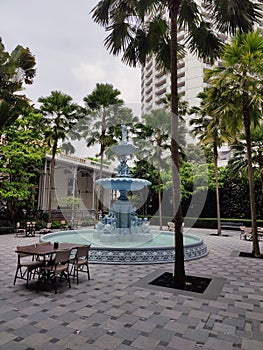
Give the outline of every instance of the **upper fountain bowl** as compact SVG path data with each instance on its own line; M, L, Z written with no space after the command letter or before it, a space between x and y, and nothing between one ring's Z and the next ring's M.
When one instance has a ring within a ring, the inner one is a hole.
M101 185L104 189L112 190L127 191L131 191L140 190L145 187L151 185L151 184L152 183L147 180L134 178L126 177L118 177L114 178L106 178L97 180L96 183L97 184Z
M111 150L115 153L120 156L126 156L130 155L134 153L136 149L133 145L122 142L123 143L117 144L111 147Z

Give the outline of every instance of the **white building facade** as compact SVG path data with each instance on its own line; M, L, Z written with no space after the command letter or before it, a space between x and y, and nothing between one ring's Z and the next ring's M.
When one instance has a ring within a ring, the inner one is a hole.
M56 155L53 192L52 204L52 220L83 221L94 218L98 209L98 199L96 195L96 182L99 178L100 170L100 163L91 160L63 154ZM50 178L50 164L51 156L47 155L45 161L42 174L39 179L38 194L38 200L37 209L43 211L48 211ZM110 191L103 194L103 205L106 211L110 207L116 193ZM108 165L103 165L103 177L113 177L116 172L114 168Z

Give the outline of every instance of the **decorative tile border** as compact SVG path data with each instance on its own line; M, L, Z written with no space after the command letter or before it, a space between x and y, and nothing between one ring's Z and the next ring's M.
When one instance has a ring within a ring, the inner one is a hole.
M169 263L174 262L175 256L175 252L174 247L156 248L122 248L92 247L90 252L89 259L90 263L99 264L146 264ZM195 259L200 258L208 254L208 249L201 239L200 242L184 247L184 252L185 260L191 260Z

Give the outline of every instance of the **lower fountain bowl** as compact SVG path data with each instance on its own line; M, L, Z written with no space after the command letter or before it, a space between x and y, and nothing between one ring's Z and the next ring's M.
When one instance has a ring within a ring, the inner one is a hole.
M138 242L130 241L109 243L105 242L101 243L99 239L94 238L94 233L97 232L93 229L83 229L79 230L61 231L47 234L41 237L40 241L47 242L65 242L85 244L91 244L91 248L89 258L89 263L100 264L146 264L171 263L175 261L174 234L169 232L163 231L151 230L152 235L152 239L144 242ZM200 258L206 256L208 253L208 249L202 239L191 234L184 234L184 255L185 261Z

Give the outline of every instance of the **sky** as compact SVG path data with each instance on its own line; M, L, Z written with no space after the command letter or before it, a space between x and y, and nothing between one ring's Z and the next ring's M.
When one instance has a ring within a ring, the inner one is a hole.
M122 63L120 57L111 56L104 46L103 41L107 34L101 27L92 20L90 11L100 0L0 0L0 35L6 50L10 53L18 44L28 48L35 57L37 72L32 86L26 88L26 94L37 106L37 99L41 96L49 96L52 90L58 90L71 96L78 104L83 104L83 97L91 93L97 83L109 83L121 91L121 97L128 106L137 109L140 101L140 68L131 68Z
M38 98L49 96L52 91L57 90L71 96L76 103L83 105L83 97L91 93L95 88L97 83L109 83L122 92L120 96L128 107L132 108L137 117L140 113L140 69L129 67L122 63L120 57L113 56L105 48L103 42L107 34L104 29L92 20L90 12L99 0L0 0L0 35L6 51L10 53L18 44L28 48L35 57L37 71L32 86L26 86L25 94L38 107ZM84 142L75 142L76 155L80 156L93 155L97 152L92 149L87 150Z

